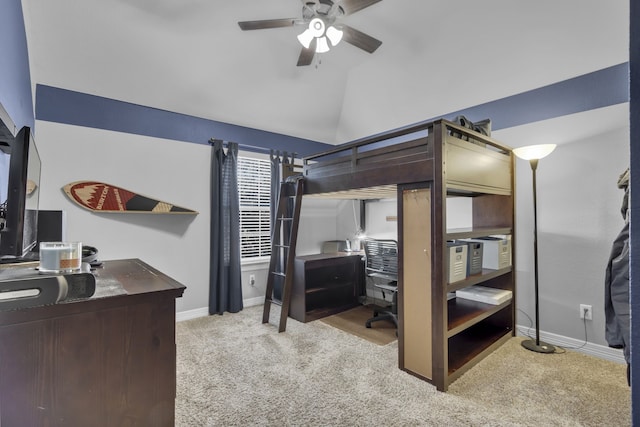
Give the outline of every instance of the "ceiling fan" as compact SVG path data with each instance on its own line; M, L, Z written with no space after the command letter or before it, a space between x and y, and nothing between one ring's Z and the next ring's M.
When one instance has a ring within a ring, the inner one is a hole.
M305 31L298 35L298 39L303 46L298 59L297 66L305 66L311 64L315 54L327 52L342 40L368 52L372 53L380 46L382 42L339 21L344 17L354 13L381 1L382 0L301 0L303 5L302 10L302 18L288 18L237 22L242 30L252 30L278 28L299 25L307 26Z

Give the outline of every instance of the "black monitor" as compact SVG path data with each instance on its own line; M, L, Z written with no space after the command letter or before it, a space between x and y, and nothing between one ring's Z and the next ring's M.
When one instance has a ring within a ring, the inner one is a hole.
M0 204L0 260L5 262L22 258L36 246L37 238L38 205L39 201L41 162L31 131L29 127L23 127L11 142L1 147L3 152L0 164Z

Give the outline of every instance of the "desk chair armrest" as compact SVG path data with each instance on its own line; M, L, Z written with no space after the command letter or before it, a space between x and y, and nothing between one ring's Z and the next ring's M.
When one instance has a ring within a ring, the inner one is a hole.
M392 292L396 292L397 290L397 286L390 285L386 284L375 284L375 286L383 290L389 291Z
M369 272L368 270L367 274L369 277L378 278L391 281L397 281L397 276L393 274L387 274L383 272Z

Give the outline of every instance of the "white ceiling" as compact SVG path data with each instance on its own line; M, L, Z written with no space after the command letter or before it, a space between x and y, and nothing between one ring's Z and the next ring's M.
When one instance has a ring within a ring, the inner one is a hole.
M23 0L33 85L43 84L205 118L334 144L344 142L484 103L628 61L629 0L481 0L385 0L344 18L344 22L384 42L372 55L344 42L321 57L321 64L296 68L300 47L296 37L304 28L283 28L242 32L236 22L301 16L301 0ZM606 114L608 122L599 122L604 127L627 123L615 114Z

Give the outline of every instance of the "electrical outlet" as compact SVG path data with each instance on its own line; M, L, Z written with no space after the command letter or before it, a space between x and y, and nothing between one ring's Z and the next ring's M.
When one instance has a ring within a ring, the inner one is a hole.
M590 305L580 304L580 317L581 319L592 320L592 306Z
M249 277L249 281L251 286L254 286L255 284L255 275L251 274Z

